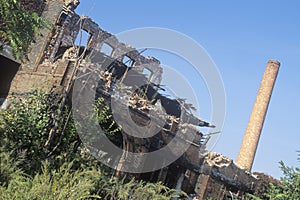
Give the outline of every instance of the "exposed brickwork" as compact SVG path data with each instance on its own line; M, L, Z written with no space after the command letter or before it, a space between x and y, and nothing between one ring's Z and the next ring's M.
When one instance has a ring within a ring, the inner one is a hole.
M22 8L23 8L30 13L36 12L37 13L40 15L41 15L45 8L46 4L46 0L20 0L20 1Z
M267 111L272 92L278 72L280 64L279 62L274 60L270 60L267 65L260 87L254 105L246 131L244 137L237 161L237 165L249 171L251 171L255 155L263 125Z
M148 69L152 73L151 78L152 83L159 85L161 81L163 71L159 61L152 57L144 57L134 48L117 40L117 38L108 32L102 29L90 18L77 15L74 11L79 1L65 0L51 0L46 1L40 0L22 0L22 3L29 2L26 9L40 13L44 8L43 16L57 25L55 30L42 30L43 37L37 37L36 43L32 44L28 55L29 61L23 64L11 84L10 89L10 93L22 93L27 92L33 89L41 89L48 91L54 87L61 89L65 89L69 82L76 63L76 53L79 49L80 55L83 51L83 47L74 47L74 42L80 30L86 31L90 36L87 51L91 52L94 50L100 51L104 44L112 48L111 54L92 57L92 63L86 63L84 58L80 65L80 70L87 70L91 68L94 62L102 62L105 57L105 62L116 61L114 64L118 67L124 67L123 58L125 55L133 60L132 70L138 73L142 73L144 69ZM202 135L193 124L188 124L184 129L185 131L196 135L194 141L184 141L192 144L182 157L170 165L160 170L154 172L142 174L129 175L149 181L161 181L167 185L175 188L177 183L182 180L182 184L181 189L185 191L196 199L203 199L210 198L223 199L224 196L229 195L242 199L245 192L255 193L262 184L260 180L251 174L246 172L235 164L231 159L226 158L220 154L214 153L206 153L200 152ZM178 124L169 119L169 130L162 131L152 140L145 140L126 135L126 133L122 133L124 139L129 150L133 152L148 152L160 148L168 143L173 137L172 133L178 128ZM142 124L147 124L147 119L143 119L143 115L133 112L132 118ZM274 75L274 64L276 69L276 62L269 62L270 68L265 74L265 76ZM127 161L125 157L119 161L118 169L122 169L122 164ZM269 92L262 88L260 92L264 95ZM270 88L269 82L266 82L266 88ZM264 101L264 107L267 107L268 102ZM141 162L136 161L136 168ZM34 3L39 6L33 8ZM95 85L90 88L94 89ZM156 119L160 120L159 116Z

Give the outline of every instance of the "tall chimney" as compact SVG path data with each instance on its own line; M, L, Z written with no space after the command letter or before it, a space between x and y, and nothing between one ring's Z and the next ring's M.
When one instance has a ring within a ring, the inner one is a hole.
M263 125L268 107L272 92L278 72L280 64L277 60L269 60L266 67L256 99L253 108L249 121L240 150L236 163L240 167L249 171L251 171L260 136Z

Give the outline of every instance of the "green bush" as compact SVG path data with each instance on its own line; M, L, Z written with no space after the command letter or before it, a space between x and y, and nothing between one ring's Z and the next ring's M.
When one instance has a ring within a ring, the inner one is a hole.
M102 180L102 182L97 189L99 189L98 194L100 194L103 199L112 200L128 200L126 199L135 200L167 200L171 199L175 197L188 197L185 193L181 191L176 191L175 189L171 189L165 186L161 182L155 183L149 183L141 181L136 181L133 179L126 183L126 179L119 180L118 178L110 178L112 179Z
M75 126L67 106L63 109L59 108L60 95L48 94L39 91L35 91L20 98L15 96L11 108L0 112L0 199L93 199L104 199L111 200L118 199L125 200L129 199L133 200L146 199L171 199L176 196L186 196L185 194L169 188L160 183L147 183L140 181L124 179L120 180L112 176L115 172L103 165L91 156L87 156L76 132ZM120 128L113 124L109 109L103 105L103 98L96 102L96 116L101 126L107 125L106 132L112 138L116 132L113 127ZM48 138L49 132L56 122L58 128L49 149L44 147L45 142Z
M300 199L300 169L298 168L294 168L286 166L281 160L279 163L284 176L280 179L282 184L276 186L271 184L269 189L266 195L269 199L280 200L296 200ZM300 157L300 156L299 156L298 161Z
M275 185L271 183L270 184L265 194L260 194L260 195L263 199L274 200L299 200L300 198L300 169L296 167L296 168L286 166L283 162L284 161L280 161L279 163L281 171L283 172L283 176L280 180L280 183ZM262 199L254 195L248 194L246 199L256 200L260 200ZM297 159L300 163L300 154L299 153Z
M14 0L0 0L0 40L2 43L10 45L12 47L15 58L21 59L25 57L30 43L34 41L34 34L41 34L40 29L43 28L49 28L52 26L50 22L40 17L35 13L31 14L21 8L20 1Z
M95 102L95 107L96 117L98 122L103 130L105 134L110 136L114 135L118 132L121 131L121 127L113 120L113 116L112 116L110 108L104 103L105 99L103 98L98 98Z
M0 187L0 199L26 199L30 200L35 199L51 200L56 199L69 199L71 200L88 198L89 197L100 198L99 196L90 194L93 189L94 191L95 184L100 176L101 176L100 172L94 169L84 169L72 171L73 162L65 163L57 170L51 168L49 162L45 161L42 166L41 173L36 174L33 178L23 173L14 174L7 187Z
M42 159L44 160L51 155L61 155L65 152L70 151L71 144L75 142L80 142L74 126L70 120L66 122L67 108L60 119L55 123L58 123L58 130L56 136L53 140L52 148L46 149L44 145L48 137L51 127L53 127L54 119L59 111L58 103L59 101L59 95L51 94L47 94L40 91L34 91L21 97L12 97L12 105L10 109L0 111L0 135L1 139L0 144L4 151L13 151L16 157L17 152L23 152L25 160L23 167L24 171L30 174L40 168ZM51 152L58 143L60 148L55 148L55 153Z
M18 167L22 164L22 158L13 158L12 156L13 152L8 152L4 151L4 148L0 146L0 186L7 186L14 176L18 176L23 174L22 170Z

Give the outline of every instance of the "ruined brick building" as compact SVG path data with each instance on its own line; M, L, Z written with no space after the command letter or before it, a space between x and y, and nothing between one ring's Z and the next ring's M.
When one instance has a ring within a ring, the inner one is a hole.
M112 86L112 78L120 79L129 68L144 82L151 82L153 90L157 90L162 78L162 69L158 60L152 57L144 57L134 48L117 40L112 34L100 28L98 24L88 17L77 15L74 10L80 2L73 0L21 0L27 10L37 12L55 24L56 28L52 30L42 30L42 36L37 36L35 42L29 47L28 61L23 63L11 57L10 48L6 46L0 56L1 69L0 78L0 98L5 98L11 94L19 94L28 92L34 88L38 88L48 91L54 87L58 90L62 91L66 90L70 91L70 86L75 77L74 72L93 69L102 63L102 69L106 69L109 73L99 71L98 76L102 80L102 85L98 86L97 92L109 102ZM218 199L229 198L237 198L242 199L246 193L256 194L264 189L266 182L256 175L250 173L254 155L244 155L242 150L238 161L239 166L231 160L217 153L211 153L205 152L205 138L196 126L211 126L210 124L191 115L187 111L185 115L185 125L184 130L195 135L195 139L191 141L184 141L192 144L189 148L180 158L165 168L151 172L135 175L138 178L150 181L161 181L171 187L181 189L195 199L203 199L209 197ZM144 141L127 135L123 131L123 138L128 144L127 150L137 152L146 152L159 148L158 144L162 145L172 138L177 125L176 110L170 109L166 116L157 117L167 117L167 125L163 126L164 130L155 138L149 141ZM139 97L132 97L130 101L134 118L141 123L147 123L147 110L154 109L155 105L139 103L134 103L135 98L144 100ZM87 48L73 46L80 31L85 31L89 35ZM271 71L279 67L279 63L271 61L267 74L273 74L273 84L278 71ZM273 86L271 82L265 81L267 86L260 89L261 93L267 93L270 97ZM246 140L244 149L252 148L255 155L256 146L250 148L248 143L249 139ZM126 157L122 157L117 168L122 169L122 162L126 162ZM160 98L160 102L164 107L164 101L169 102L175 100ZM259 135L264 118L264 114L260 119L261 124L258 128ZM258 98L258 104L261 105L261 101L265 102L265 111L268 103ZM79 63L78 54L82 55ZM103 51L104 47L110 51ZM257 141L250 143L257 145ZM248 157L253 159L247 162ZM175 116L176 120L169 116ZM153 96L152 92L149 96Z

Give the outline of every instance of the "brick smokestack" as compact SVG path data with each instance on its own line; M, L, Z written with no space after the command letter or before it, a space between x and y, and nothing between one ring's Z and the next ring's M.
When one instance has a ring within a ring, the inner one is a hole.
M278 72L280 64L277 60L269 60L267 64L255 102L253 108L248 125L244 137L240 150L236 163L240 167L249 171L251 171L260 136L263 125L267 111L272 92Z

